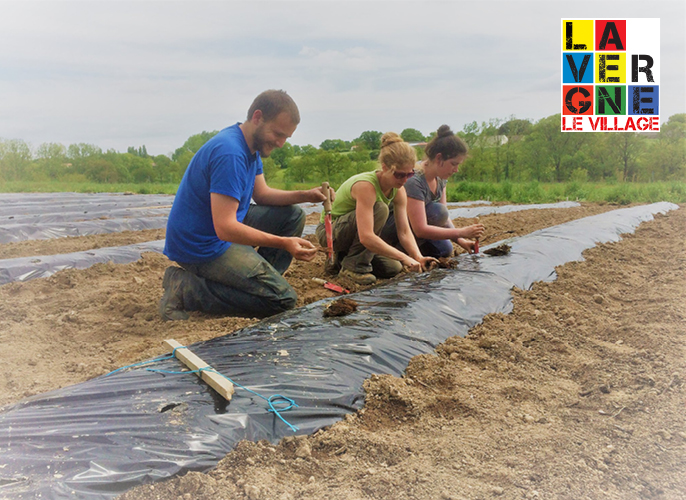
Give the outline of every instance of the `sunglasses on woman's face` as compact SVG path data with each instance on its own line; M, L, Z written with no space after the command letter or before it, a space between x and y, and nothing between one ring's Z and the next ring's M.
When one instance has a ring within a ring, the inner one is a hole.
M412 171L405 173L403 172L393 171L393 176L397 179L399 180L408 179L414 176L415 175L415 171L413 169Z

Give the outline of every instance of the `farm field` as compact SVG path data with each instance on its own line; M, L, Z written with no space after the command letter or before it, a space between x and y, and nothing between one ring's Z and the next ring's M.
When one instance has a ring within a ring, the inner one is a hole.
M243 442L209 473L193 473L161 483L138 487L123 495L123 499L306 498L356 499L361 498L473 499L482 498L682 498L686 487L686 430L684 414L686 287L686 213L683 207L645 223L618 243L604 244L585 252L585 261L560 266L556 282L535 284L532 290L514 290L514 311L507 315L490 315L465 338L451 337L432 354L414 357L403 379L380 374L366 381L367 401L364 409L314 436L287 438L277 445ZM119 367L165 354L162 340L172 337L185 345L227 334L258 321L252 318L219 318L193 312L189 321L164 323L156 313L164 270L170 263L163 255L147 252L140 261L128 264L99 264L84 270L66 270L46 278L0 285L0 337L3 343L0 405L99 376ZM618 208L614 205L582 203L580 207L516 212L479 217L487 229L482 245ZM165 230L151 230L0 244L0 258L27 257L162 239ZM324 276L323 253L312 263L295 262L285 275L298 292L300 305L336 295L310 279ZM469 225L474 219L455 219L455 225ZM337 282L354 290L361 289L350 282ZM311 214L307 223L315 223L318 214Z

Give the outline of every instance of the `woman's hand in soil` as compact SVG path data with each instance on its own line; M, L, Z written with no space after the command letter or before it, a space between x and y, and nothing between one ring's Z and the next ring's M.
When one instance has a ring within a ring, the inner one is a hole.
M406 256L401 262L403 266L407 271L414 272L422 272L422 264L416 260L408 256Z
M427 271L433 269L433 268L438 267L438 260L432 257L425 257L423 256L419 261L421 265L421 270L423 271Z
M456 242L459 246L466 250L469 254L473 254L474 252L475 242L471 240L469 240L462 238L458 238Z

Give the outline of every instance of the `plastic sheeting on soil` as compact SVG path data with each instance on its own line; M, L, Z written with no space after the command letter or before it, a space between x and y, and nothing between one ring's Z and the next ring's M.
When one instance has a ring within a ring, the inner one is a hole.
M139 259L142 251L162 252L165 243L155 242L118 247L109 247L96 250L46 256L34 256L0 260L0 285L15 281L24 281L36 278L47 277L58 271L69 268L84 269L98 263L112 261L119 264L131 262ZM21 239L34 239L76 235L67 233L73 230L66 226L43 224L13 231L12 236ZM512 205L488 208L482 207L450 210L453 217L473 217L485 214L469 215L461 215L460 210L491 210L496 209L501 213L532 209L563 208L578 206L577 202L562 202L561 203L530 205ZM99 233L114 232L135 228L126 226L127 221L132 219L124 219L123 223L118 225L111 220L99 221L101 226L94 226ZM306 213L313 213L321 210L321 204L309 204L301 204ZM35 238L19 238L20 231L27 232L31 230L40 234ZM305 225L303 236L314 234L317 225ZM164 228L167 219L159 217L153 222ZM0 243L3 243L3 226L0 225ZM142 227L138 229L153 229L156 227ZM463 202L467 204L474 204L478 202ZM113 229L108 231L103 228ZM99 234L94 232L89 234Z
M474 201L452 202L448 203L448 207L450 208L463 206L480 205L489 205L493 202L485 200L476 200Z
M133 230L157 229L166 227L166 222L174 197L169 195L135 195L113 194L61 193L46 194L42 193L11 193L0 195L0 244L28 240L100 234Z
M50 195L42 194L0 194L0 244L28 240L101 234L131 230L157 229L166 227L167 218L174 197L167 195L141 195L58 193ZM502 212L532 208L556 208L558 204L548 205L522 205L520 209L513 207L497 207L498 212ZM307 214L321 211L321 204L304 203L300 205ZM453 203L452 206L491 203L486 201ZM492 212L482 208L463 209L476 211L474 216ZM316 226L312 225L305 227L304 235L313 234Z
M173 195L127 195L119 193L107 194L61 193L0 193L0 244L31 239L45 239L68 236L79 236L129 230L154 229L165 227L166 219L174 199ZM321 204L303 203L302 207L307 214L321 210ZM140 219L158 217L154 223L128 222L130 218Z
M140 230L165 228L170 207L153 209L145 207L122 209L101 209L91 212L86 211L54 213L44 213L21 216L0 216L0 244L26 240L47 239L71 236L80 236L118 232L130 230ZM321 204L301 204L302 209L308 214L321 211ZM303 234L313 234L316 226L309 224Z
M47 256L25 257L10 259L0 260L0 285L16 281L26 281L37 278L47 277L61 270L73 268L84 269L98 263L112 262L116 264L124 264L139 260L143 252L152 252L163 253L165 240L157 240L149 242L116 247L108 247L86 251Z
M167 222L167 216L158 216L156 217L140 217L82 221L78 222L16 224L0 226L0 243L8 243L17 241L58 238L69 236L73 237L129 231L134 231L166 228Z
M450 203L449 214L450 218L472 218L495 213L509 213L519 211L535 209L570 208L580 206L579 202L569 202L569 201L545 204L513 205L508 205L496 207L480 207L482 206L463 208L453 208L454 206L467 205L490 204L488 201L478 201L476 202L468 202ZM304 227L303 236L307 235L314 234L317 226L315 225L309 225ZM322 210L320 206L318 210Z
M363 406L362 382L373 373L402 374L412 356L430 352L449 336L464 335L488 313L511 311L511 287L529 288L534 281L554 279L554 266L582 259L581 252L601 242L617 241L621 233L631 232L641 222L678 207L667 202L612 211L549 228L508 241L512 248L509 255L497 257L462 255L458 270L437 270L430 273L408 275L385 286L348 296L359 303L358 311L343 318L322 318L327 299L268 319L233 334L190 346L191 350L223 374L265 396L279 394L294 399L299 406L283 416L299 428L298 434L309 434ZM194 375L157 374L137 367L25 400L0 412L0 447L4 466L0 471L0 493L15 498L109 498L139 484L160 480L190 470L208 470L242 439L276 441L292 432L273 414L268 412L265 401L239 388L229 404ZM177 360L165 360L154 364L157 369L181 370Z
M85 215L93 211L102 211L126 208L154 207L171 206L174 199L174 195L128 195L121 193L102 193L98 194L80 193L0 193L0 224L4 224L6 219L14 217L55 213L80 213Z
M491 214L510 213L516 211L535 209L562 208L570 208L580 206L580 203L571 201L543 204L515 205L510 205L494 207L474 207L449 209L449 216L452 218L472 218Z
M18 241L119 232L129 230L157 229L166 227L167 218L173 202L173 196L139 195L131 195L124 198L127 203L111 200L114 195L101 195L97 198L92 198L87 195L79 195L86 198L80 198L74 193L67 193L69 201L38 198L34 197L31 203L8 203L0 193L0 244ZM321 211L321 204L306 203L301 205L306 214Z
M170 207L151 208L149 207L137 207L139 208L109 209L95 211L54 213L26 215L22 216L10 216L0 217L0 227L11 229L11 225L28 224L44 224L64 222L75 222L136 217L148 217L165 216L169 214Z

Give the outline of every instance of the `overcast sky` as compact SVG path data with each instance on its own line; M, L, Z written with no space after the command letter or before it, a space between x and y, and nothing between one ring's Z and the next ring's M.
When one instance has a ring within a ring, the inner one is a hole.
M135 1L41 2L0 0L0 139L23 139L35 147L45 142L88 143L121 151L144 144L150 154L170 154L194 133L220 129L243 119L256 94L268 88L284 89L297 101L302 120L290 143L319 145L325 138L354 139L366 130L397 131L412 127L427 135L445 122L458 132L466 123L513 116L537 120L561 111L561 18L660 18L660 111L662 123L672 114L686 112L686 2L679 0L569 2L565 1L325 1Z

